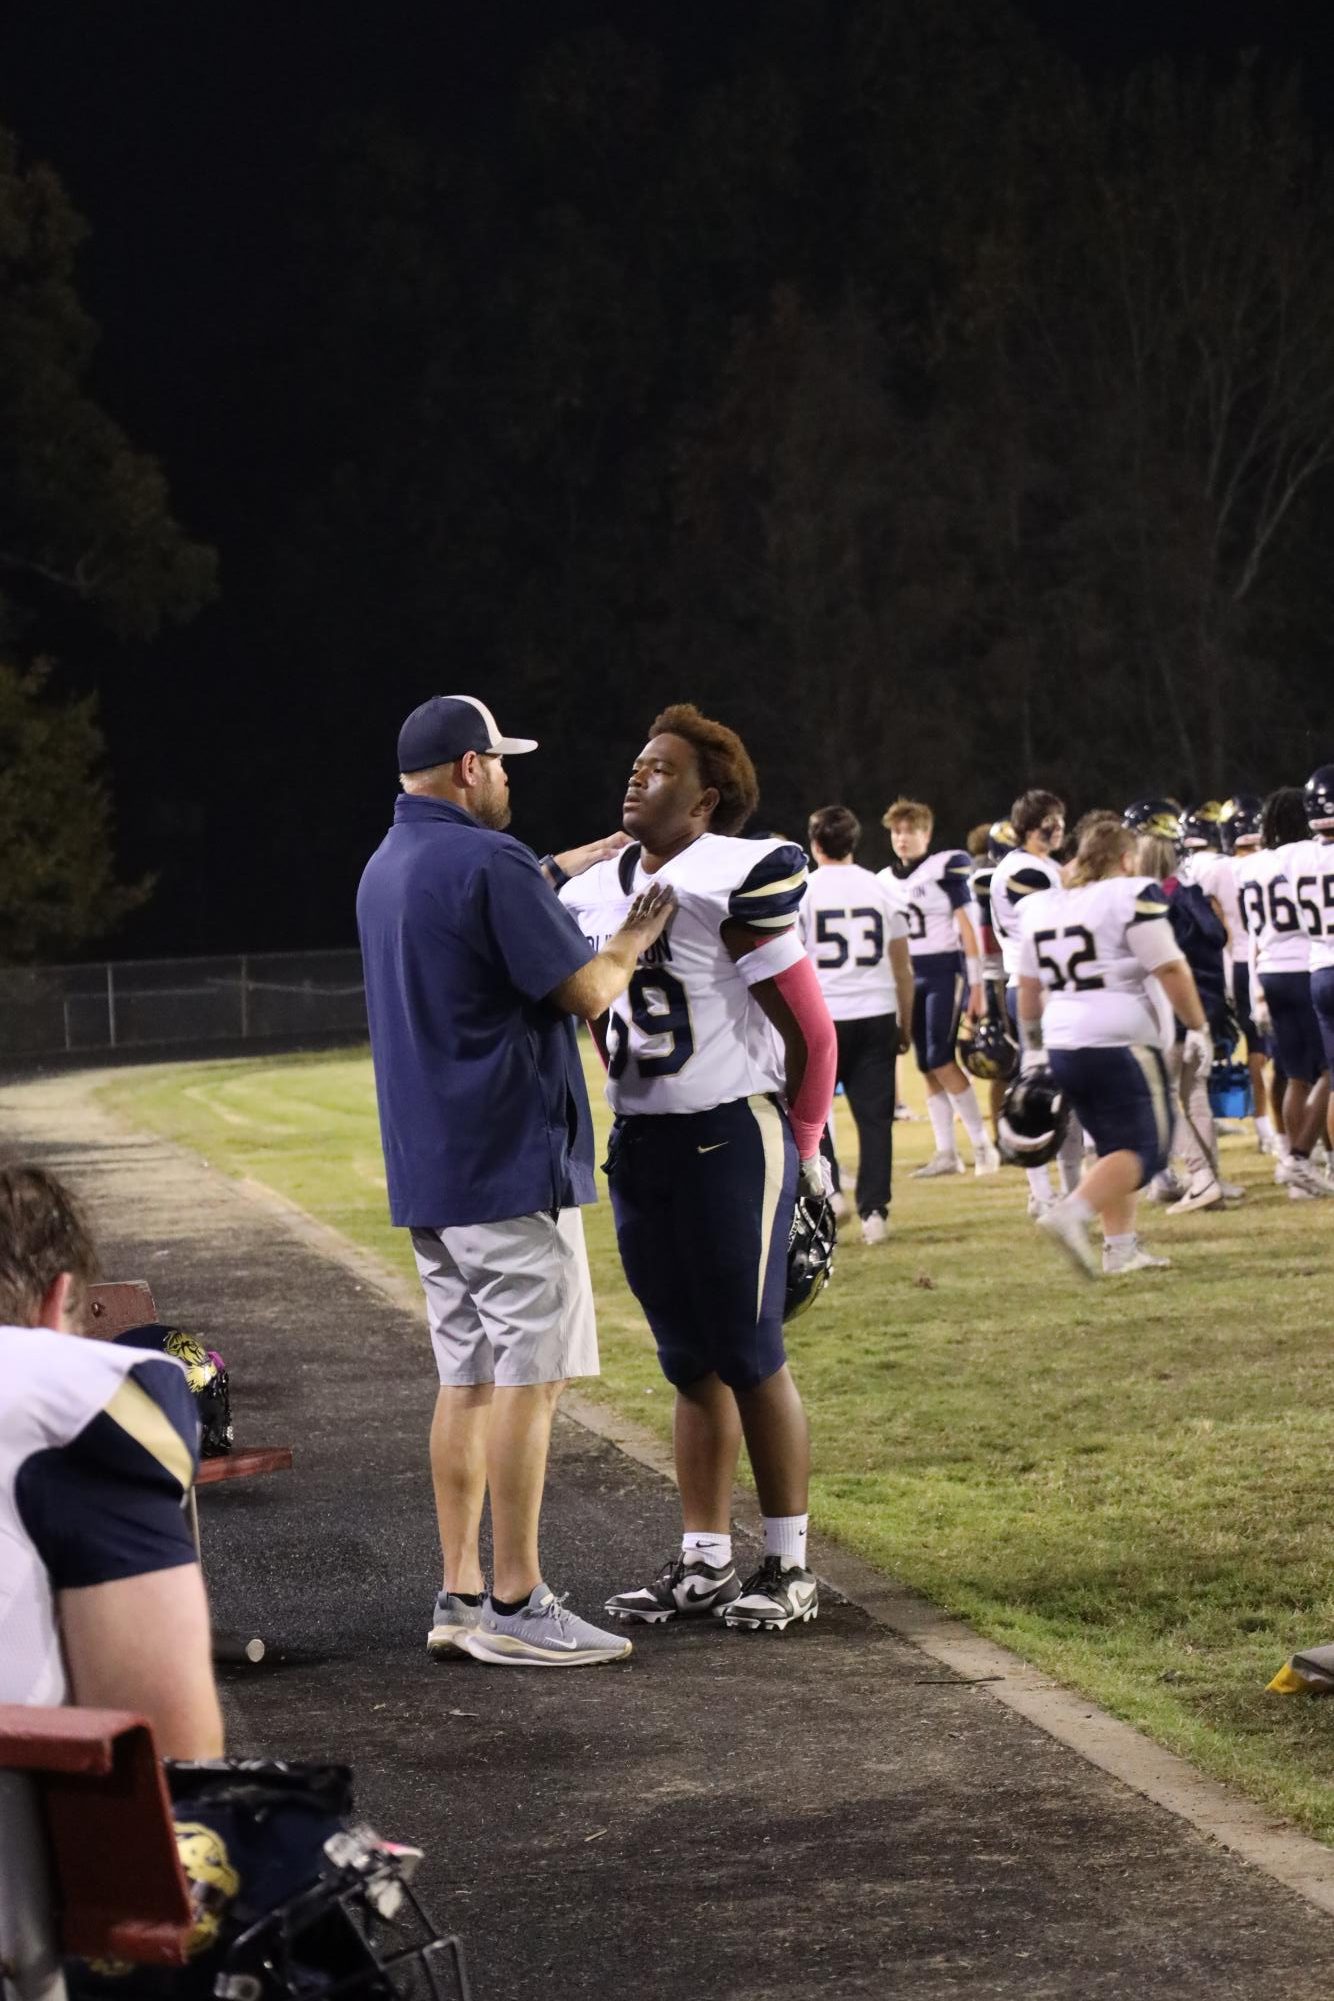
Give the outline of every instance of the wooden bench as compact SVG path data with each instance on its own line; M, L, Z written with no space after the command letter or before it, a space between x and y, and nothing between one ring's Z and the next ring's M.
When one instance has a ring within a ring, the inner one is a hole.
M89 1331L97 1338L113 1340L135 1328L160 1321L150 1284L142 1280L104 1282L89 1287ZM292 1468L293 1454L290 1446L248 1447L201 1460L196 1477L195 1488L255 1477ZM214 1655L220 1661L263 1660L267 1648L261 1637L214 1633ZM201 1555L197 1507L193 1491L189 1501L190 1520L197 1550Z
M189 1892L179 1859L163 1771L147 1720L121 1711L0 1705L0 1951L7 1993L17 2001L64 2001L63 1956L110 1958L160 1966L184 1966L193 1922Z

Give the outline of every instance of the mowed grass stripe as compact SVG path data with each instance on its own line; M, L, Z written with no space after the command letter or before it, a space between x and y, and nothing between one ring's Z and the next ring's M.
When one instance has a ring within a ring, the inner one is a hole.
M1147 1206L1141 1218L1155 1246L1176 1259L1173 1271L1089 1285L1067 1270L1026 1221L1022 1176L913 1183L907 1172L931 1147L925 1122L896 1127L896 1195L890 1245L869 1252L845 1229L834 1286L793 1332L792 1359L812 1416L817 1520L850 1547L1224 1780L1328 1839L1334 1838L1333 1705L1267 1696L1264 1683L1294 1647L1334 1639L1329 1460L1333 1355L1327 1327L1334 1203L1290 1203L1248 1140L1225 1143L1226 1173L1249 1189L1241 1209L1169 1220ZM119 1076L101 1095L130 1119L191 1147L222 1171L263 1181L351 1239L411 1272L407 1237L387 1224L372 1076L364 1050L317 1057L156 1068ZM667 1437L671 1408L642 1319L621 1275L606 1201L585 1214L600 1310L604 1373L592 1393ZM853 1132L839 1101L840 1153L854 1163ZM600 1073L589 1053L590 1091L604 1132ZM626 1551L631 1564L663 1553Z

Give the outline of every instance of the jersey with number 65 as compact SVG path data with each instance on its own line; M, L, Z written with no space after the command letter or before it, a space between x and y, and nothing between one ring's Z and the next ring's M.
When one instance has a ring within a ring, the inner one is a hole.
M1238 894L1243 923L1248 937L1252 971L1259 974L1306 970L1310 961L1310 942L1299 913L1291 884L1286 879L1286 870L1277 850L1264 850L1248 854L1237 869Z
M1148 878L1117 876L1074 888L1053 887L1020 908L1020 975L1040 979L1044 990L1043 1041L1047 1047L1062 1049L1130 1046L1169 1047L1174 1032L1172 1011L1150 974L1183 956L1170 925L1167 899L1159 883Z
M1309 942L1309 965L1312 973L1334 967L1334 844L1312 838L1278 847L1273 853L1278 870L1273 882L1280 885L1280 893L1290 896L1302 929Z
M786 1079L782 1042L744 980L720 934L729 919L763 934L793 929L807 884L807 856L795 844L704 834L652 875L643 872L640 846L634 845L567 882L559 894L595 949L600 949L622 924L634 897L653 882L671 885L678 905L661 937L644 953L626 992L612 1005L607 1023L608 1101L618 1114L696 1113L748 1096L782 1091Z
M813 962L831 1017L835 1020L865 1019L897 1012L897 995L887 953L891 939L907 939L908 929L896 886L855 863L822 864L811 877L799 917L800 935Z
M896 877L891 869L880 871L880 879L896 891L907 922L909 950L914 958L962 951L961 942L955 919L956 912L972 904L972 859L962 851L941 850L921 858L906 875Z

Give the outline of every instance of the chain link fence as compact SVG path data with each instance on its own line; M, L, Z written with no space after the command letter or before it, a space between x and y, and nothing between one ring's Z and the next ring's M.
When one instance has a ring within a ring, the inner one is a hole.
M352 950L107 963L54 967L0 968L0 1057L14 1060L187 1045L353 1041L366 1038L367 1025L360 953Z

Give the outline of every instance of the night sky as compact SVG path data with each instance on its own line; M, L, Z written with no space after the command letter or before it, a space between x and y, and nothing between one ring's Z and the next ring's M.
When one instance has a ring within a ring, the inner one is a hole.
M150 645L124 644L74 623L58 646L71 684L98 688L110 752L124 869L162 869L159 897L106 945L113 956L351 943L353 859L372 845L393 801L392 728L403 705L396 690L382 711L368 701L364 787L351 799L326 791L310 754L319 747L318 681L257 687L230 655L225 603L246 563L251 484L265 463L264 438L291 386L265 376L288 306L293 206L329 118L387 108L412 128L443 130L485 154L522 70L545 43L607 21L656 42L682 76L724 75L739 46L766 33L767 0L603 6L560 0L371 7L287 0L261 7L232 0L12 0L0 13L0 115L30 158L51 162L92 231L81 261L81 297L102 331L91 390L140 447L164 461L177 518L220 551L224 600ZM1096 74L1164 53L1212 59L1251 45L1302 65L1316 122L1328 126L1334 71L1326 8L1293 4L1213 5L1204 0L1026 0L1022 10L1040 31ZM328 882L303 881L301 856L285 851L259 887L236 881L229 850L253 869L277 759L269 754L257 788L244 746L278 736L298 805L286 823L346 821L346 861ZM420 661L419 692L472 684L465 663ZM542 717L501 715L502 727L543 734ZM569 839L602 831L576 812Z

